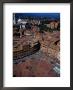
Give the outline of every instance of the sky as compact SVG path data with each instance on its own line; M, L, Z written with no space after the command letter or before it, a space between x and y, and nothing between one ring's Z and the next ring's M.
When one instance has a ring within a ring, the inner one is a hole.
M25 17L23 16L27 16L38 17L46 17L52 19L60 19L60 13L15 13L15 15L16 19L23 18Z

